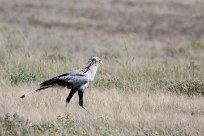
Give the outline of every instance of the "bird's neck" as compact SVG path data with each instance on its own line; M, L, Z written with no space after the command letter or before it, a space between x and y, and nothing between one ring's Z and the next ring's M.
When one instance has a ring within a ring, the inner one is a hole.
M89 80L92 81L94 80L98 67L98 65L92 65L88 67L88 71L87 71L89 74L90 75Z

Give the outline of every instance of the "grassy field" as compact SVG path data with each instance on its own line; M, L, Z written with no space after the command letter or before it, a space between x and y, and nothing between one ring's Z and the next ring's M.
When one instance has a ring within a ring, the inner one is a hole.
M32 1L22 0L10 1L0 0L0 114L0 136L11 135L65 135L116 136L120 135L147 136L157 135L162 136L188 136L201 136L204 132L204 30L203 24L204 20L204 3L200 0L100 0L67 1L63 0L40 0ZM55 88L45 90L31 95L24 99L20 99L21 95L38 87L39 83L56 75L86 66L88 59L93 56L100 56L105 63L100 68L93 83L85 92L84 105L89 109L90 114L78 106L78 99L76 95L67 107L65 107L65 100L70 90L63 88L59 89Z

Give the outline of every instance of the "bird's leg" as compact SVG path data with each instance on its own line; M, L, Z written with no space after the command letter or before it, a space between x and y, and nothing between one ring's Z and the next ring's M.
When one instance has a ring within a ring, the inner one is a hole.
M75 90L71 90L67 98L66 99L66 104L67 102L66 106L67 106L73 96L76 92Z
M83 106L83 91L78 90L80 91L78 91L79 100L79 104L82 108Z
M86 110L88 109L83 106L83 93L85 92L78 90L79 100L79 106L80 106L88 112L90 111Z
M80 91L79 89L78 93L79 99L79 105L83 107L83 91Z

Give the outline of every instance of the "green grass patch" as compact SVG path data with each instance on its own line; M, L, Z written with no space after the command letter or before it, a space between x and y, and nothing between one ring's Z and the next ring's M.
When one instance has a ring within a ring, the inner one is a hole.
M7 30L11 28L12 26L10 24L2 22L0 22L0 30Z
M140 91L149 90L153 90L162 89L172 83L170 82L178 81L182 81L190 79L198 80L202 80L203 78L201 71L196 69L190 69L184 66L178 65L172 66L171 64L167 65L159 64L159 62L157 66L151 66L151 64L147 67L145 67L141 69L130 69L132 70L125 69L121 69L115 72L107 71L107 69L103 70L101 70L98 74L97 72L97 77L95 81L93 83L95 88L101 88L105 90L108 90L112 88L115 88L120 91L135 91L142 90Z
M204 49L204 43L200 42L191 42L186 44L185 44L179 47L175 46L177 47L172 46L174 47L165 47L164 50L168 56L174 57L189 56L190 54L189 50L190 51L195 51L193 52L203 51Z
M195 51L200 51L204 50L204 44L200 42L192 42L187 44L182 48L187 49L189 49Z

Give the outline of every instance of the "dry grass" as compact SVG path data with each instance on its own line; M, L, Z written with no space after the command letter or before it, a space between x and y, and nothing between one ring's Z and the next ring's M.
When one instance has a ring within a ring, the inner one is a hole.
M204 17L202 0L172 1L156 0L152 1L130 0L84 0L79 2L72 0L68 2L64 0L56 1L32 1L20 0L13 2L0 0L0 49L0 97L1 101L0 108L0 135L165 135L203 135L204 128L203 117L204 112L203 85L204 74L203 35L204 31L202 24ZM36 88L39 83L51 77L74 69L83 67L91 56L101 56L104 60L104 64L99 70L93 84L85 92L85 106L89 109L90 114L78 106L78 99L76 95L69 105L65 108L65 99L69 92L65 89L50 89L34 94L23 100L18 97L26 92Z
M202 135L203 131L203 118L204 110L203 103L204 101L202 97L189 97L180 95L180 96L170 94L156 93L152 94L144 93L119 92L113 89L106 91L101 91L97 89L90 89L86 92L85 99L85 105L89 108L90 114L88 113L78 106L78 101L76 96L67 108L65 105L65 100L67 91L61 90L49 90L35 94L23 100L19 99L20 95L31 88L30 86L23 86L19 87L15 87L15 91L10 88L6 90L1 90L1 100L5 102L0 107L1 114L8 113L17 113L21 116L28 119L34 123L44 122L48 122L56 120L57 116L66 116L68 113L77 124L74 127L79 134L95 135L96 131L100 135L107 133L114 135L143 135L147 134L152 135ZM64 131L70 130L68 128Z

